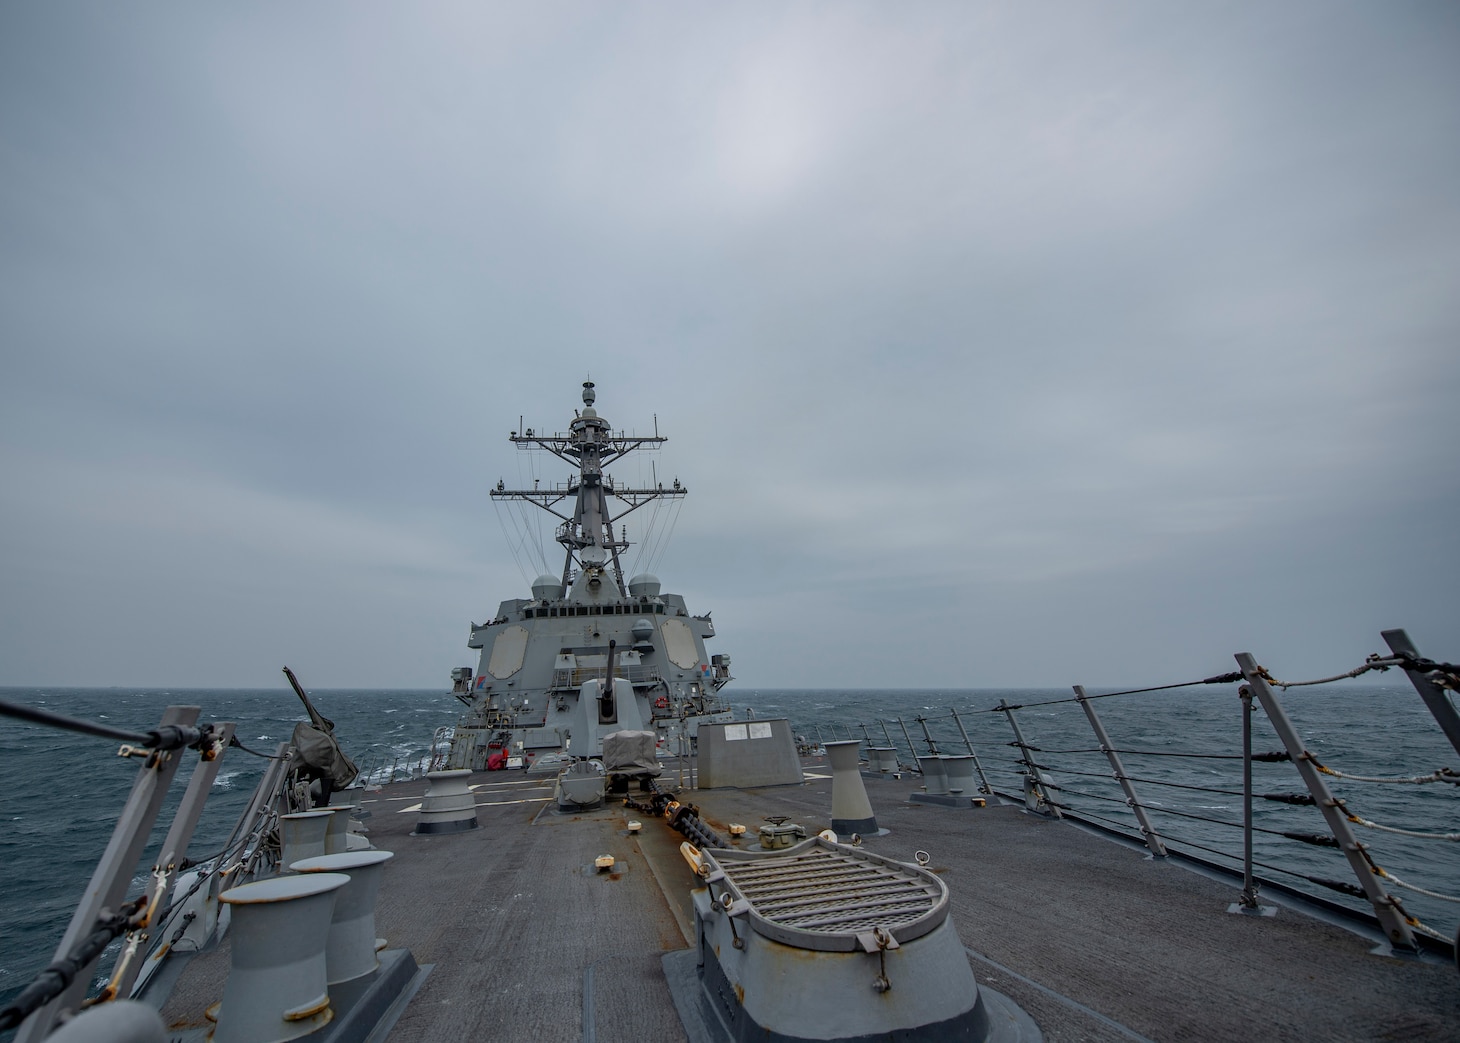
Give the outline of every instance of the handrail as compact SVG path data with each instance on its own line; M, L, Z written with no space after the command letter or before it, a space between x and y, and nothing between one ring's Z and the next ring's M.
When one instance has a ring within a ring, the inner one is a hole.
M23 993L27 1007L21 1010L15 1003L2 1016L21 1021L14 1043L36 1043L50 1033L63 1013L78 1011L89 979L87 973L111 938L92 948L103 920L125 907L124 898L150 832L182 759L176 752L155 751L146 755L138 771L130 794L104 852L56 950L49 972ZM165 711L156 732L161 734L193 728L199 714L199 707L171 706ZM144 899L120 927L146 926L135 919L147 905ZM69 975L54 968L71 968ZM68 727L57 722L45 722L57 727Z
M278 859L277 823L279 815L308 805L310 799L291 758L292 746L281 742L273 755L256 753L269 762L222 848L200 859L188 859L187 851L227 750L237 745L232 722L198 724L199 706L168 706L155 729L133 731L22 705L0 702L0 713L41 725L123 742L118 755L140 759L132 790L49 966L0 1013L0 1030L18 1027L14 1043L40 1043L63 1017L85 1007L141 994L157 969L161 953L173 954L190 917L174 924L204 886L212 899L220 891L276 867ZM141 895L128 899L126 895L171 785L184 759L193 761L193 769ZM127 938L100 993L83 1003L93 968L106 946L123 934ZM183 871L199 870L189 888L179 896L172 893Z
M1284 732L1278 689L1307 688L1401 666L1452 743L1447 715L1455 710L1446 688L1460 690L1460 669L1421 657L1403 631L1385 631L1394 654L1368 656L1360 667L1308 681L1277 681L1251 657L1239 657L1240 671L1174 684L1090 694L1077 685L1074 696L925 711L906 717L874 717L839 729L871 745L876 732L915 773L919 758L960 749L983 755L979 773L999 796L1017 800L1021 788L1029 809L1107 821L1111 829L1144 844L1157 856L1169 845L1221 855L1244 875L1242 908L1259 912L1257 869L1291 876L1323 888L1364 899L1394 947L1412 951L1420 936L1453 951L1453 937L1430 928L1399 900L1396 889L1407 890L1429 901L1460 904L1460 896L1421 885L1426 867L1395 873L1353 830L1371 830L1377 845L1386 837L1404 837L1407 842L1460 843L1460 834L1451 823L1395 822L1361 808L1362 795L1338 796L1309 784L1314 777L1361 785L1460 786L1460 770L1431 762L1418 771L1368 772L1323 764L1307 751L1290 720ZM1144 737L1124 742L1107 734L1092 701L1141 696L1209 684L1229 685L1238 696L1249 689L1278 734L1280 748L1239 742L1242 699L1234 699L1215 722L1230 720L1232 743L1201 748ZM1276 865L1272 853L1290 842L1331 850L1319 860L1347 858L1349 882L1333 878L1340 870L1312 872L1312 856L1294 860L1295 869ZM1194 796L1202 792L1240 799L1241 816L1205 810ZM1075 720L1056 708L1080 704L1094 742L1081 743L1070 730ZM1022 721L1018 710L1049 709L1059 720L1056 740L1041 742L1045 713ZM836 735L839 727L825 719L799 722L796 730ZM1136 788L1159 787L1165 792L1193 796L1152 800ZM1000 737L989 727L991 714L1002 715L1009 730ZM1284 771L1296 771L1297 791L1279 779ZM1320 826L1304 808L1317 808L1326 818ZM1091 779L1092 785L1070 786L1065 780ZM1253 678L1266 689L1266 698L1258 698ZM1264 810L1254 823L1253 805L1259 802ZM1220 840L1225 831L1238 843Z

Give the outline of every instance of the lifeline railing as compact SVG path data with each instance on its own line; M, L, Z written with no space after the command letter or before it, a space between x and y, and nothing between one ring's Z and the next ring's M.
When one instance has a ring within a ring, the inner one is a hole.
M436 729L430 748L420 747L408 755L391 752L388 748L383 751L369 750L359 761L359 784L373 787L396 782L423 778L428 772L445 768L449 747L449 736L442 738L442 733L451 727Z
M1233 911L1260 912L1258 868L1367 901L1395 952L1414 952L1418 934L1454 951L1457 943L1410 913L1395 889L1425 896L1416 903L1460 903L1460 897L1417 885L1381 865L1374 847L1354 829L1417 843L1460 844L1460 832L1383 823L1365 806L1386 807L1384 800L1346 793L1355 786L1460 787L1460 772L1443 766L1404 776L1367 775L1326 765L1310 749L1277 692L1325 684L1393 668L1403 669L1453 750L1460 754L1460 717L1445 690L1460 691L1460 667L1423 658L1402 629L1382 632L1392 654L1371 656L1357 668L1309 682L1278 682L1248 652L1236 655L1238 671L1193 681L1113 692L1088 693L1078 684L1070 697L923 714L854 723L817 721L808 724L819 742L846 737L898 751L899 764L916 773L930 756L967 754L973 759L980 792L993 796L998 778L1014 778L1028 810L1052 817L1068 815L1144 842L1153 857L1166 857L1168 844L1240 865L1244 887ZM1235 685L1240 709L1240 749L1177 749L1170 734L1123 746L1110 738L1096 703L1204 685ZM1059 740L1046 746L1025 734L1030 710L1057 716L1064 705L1080 707L1095 744L1080 743L1078 728L1067 721L1043 725L1059 732ZM1181 800L1203 795L1241 798L1241 822L1211 813L1223 809L1179 804ZM1282 748L1253 751L1253 714L1259 708ZM1303 845L1308 857L1287 868L1268 860L1290 843ZM1294 766L1305 788L1295 792L1271 772L1283 762ZM1003 716L1014 741L987 737L993 715ZM1340 855L1357 883L1338 878L1322 866ZM1222 834L1241 836L1241 855L1219 846ZM1385 814L1402 815L1436 807L1419 801L1406 808L1386 808ZM1329 789L1330 778L1347 784L1344 797ZM1153 791L1178 795L1169 802L1142 796ZM1312 807L1322 815L1322 829L1310 819ZM1454 819L1453 801L1439 810Z
M173 946L189 926L189 901L204 887L211 901L223 890L275 869L279 858L277 816L294 809L301 795L292 791L289 769L290 745L282 742L271 755L249 750L236 739L233 721L198 725L199 706L169 706L155 730L130 732L24 705L0 702L0 713L40 724L124 741L117 755L142 759L129 796L51 963L0 1012L0 1031L18 1027L13 1043L35 1043L48 1035L63 1017L89 1006L138 994L147 982L147 954L162 945ZM197 859L186 854L227 749L235 748L270 761L221 850ZM147 891L129 901L126 896L170 788L185 759L193 761L193 771L150 871ZM85 998L92 969L117 938L124 939L106 984L95 997ZM183 873L195 870L187 892L175 894Z

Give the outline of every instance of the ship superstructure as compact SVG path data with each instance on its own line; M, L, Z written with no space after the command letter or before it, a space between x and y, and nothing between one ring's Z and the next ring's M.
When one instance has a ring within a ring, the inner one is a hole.
M453 669L453 693L469 708L452 734L448 765L481 770L536 751L568 748L574 755L588 755L597 736L611 727L651 726L662 735L692 739L701 721L722 719L728 712L718 693L731 680L729 655L708 655L704 642L716 634L709 614L692 616L681 595L663 592L658 578L647 572L624 579L623 554L631 545L621 519L649 503L682 498L689 491L678 479L641 488L617 484L604 468L638 449L658 449L668 438L617 432L596 412L594 383L583 383L583 404L566 433L543 434L526 427L509 438L519 450L547 452L571 465L576 472L565 484L510 490L500 479L490 494L495 501L526 501L557 519L555 538L565 551L561 573L540 575L531 586L532 598L504 600L489 623L471 623L468 647L479 650L478 665ZM605 701L604 690L619 694Z

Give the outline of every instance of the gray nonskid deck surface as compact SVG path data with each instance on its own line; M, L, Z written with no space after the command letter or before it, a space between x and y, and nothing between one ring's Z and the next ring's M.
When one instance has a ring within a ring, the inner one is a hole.
M870 850L907 861L921 848L950 888L954 920L964 945L985 958L971 962L977 979L1014 999L1038 1021L1049 1041L1166 1040L1452 1040L1460 1038L1460 981L1452 967L1372 957L1365 939L1286 909L1270 920L1228 915L1236 890L1064 823L1043 821L1010 806L967 812L906 803L912 782L872 780L867 785L879 823L891 833L866 841ZM386 867L377 912L378 932L434 969L391 1033L391 1040L450 1041L480 1039L580 1040L584 1036L585 971L592 967L592 1029L597 1041L683 1040L659 961L664 952L688 947L691 876L677 849L682 838L659 821L616 807L570 817L543 810L551 785L491 772L473 777L481 829L447 836L410 837L423 783L388 786L368 802L370 840L397 855ZM830 781L813 779L803 786L688 793L720 831L732 820L756 829L766 815L787 814L813 832L830 824ZM196 961L165 1014L188 1021L220 993L227 950ZM616 873L598 874L591 864L600 853L617 858ZM624 831L628 816L645 822L638 840Z
M685 1039L659 965L663 953L687 945L638 843L627 837L622 807L567 817L546 809L553 783L510 778L494 773L474 777L480 829L449 835L411 837L424 782L394 784L362 801L371 843L396 855L385 867L376 910L376 928L392 948L408 948L420 965L435 965L389 1035L391 1040L427 1043L519 1038L562 1042L584 1038L584 973L592 966L593 1036L602 1043ZM162 1013L170 1026L201 1025L203 1009L220 997L228 963L227 944L193 961ZM613 873L596 872L593 859L607 853L617 859Z
M599 1042L684 1039L660 969L661 954L685 944L650 868L626 830L622 807L563 817L539 799L551 794L551 784L503 785L498 774L476 776L479 830L431 838L408 836L415 820L410 791L390 786L370 808L370 839L376 846L395 851L377 906L377 928L393 945L411 948L418 962L435 964L424 986L398 1021L391 1039L431 1041L494 1039L577 1040L583 1038L585 972L592 966L593 1031ZM613 873L598 873L592 863L604 853L617 859ZM527 800L531 803L487 805L504 800Z

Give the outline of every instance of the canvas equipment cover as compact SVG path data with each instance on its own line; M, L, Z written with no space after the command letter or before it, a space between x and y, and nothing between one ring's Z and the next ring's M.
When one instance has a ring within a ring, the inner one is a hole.
M657 762L655 736L652 731L638 731L624 730L604 735L602 742L602 761L607 772L611 775L617 775L658 777L662 772L662 766Z
M295 727L291 741L295 749L294 762L296 767L302 764L312 769L321 777L329 777L334 789L344 789L359 775L356 765L343 751L334 737L330 732L305 722L299 722Z

